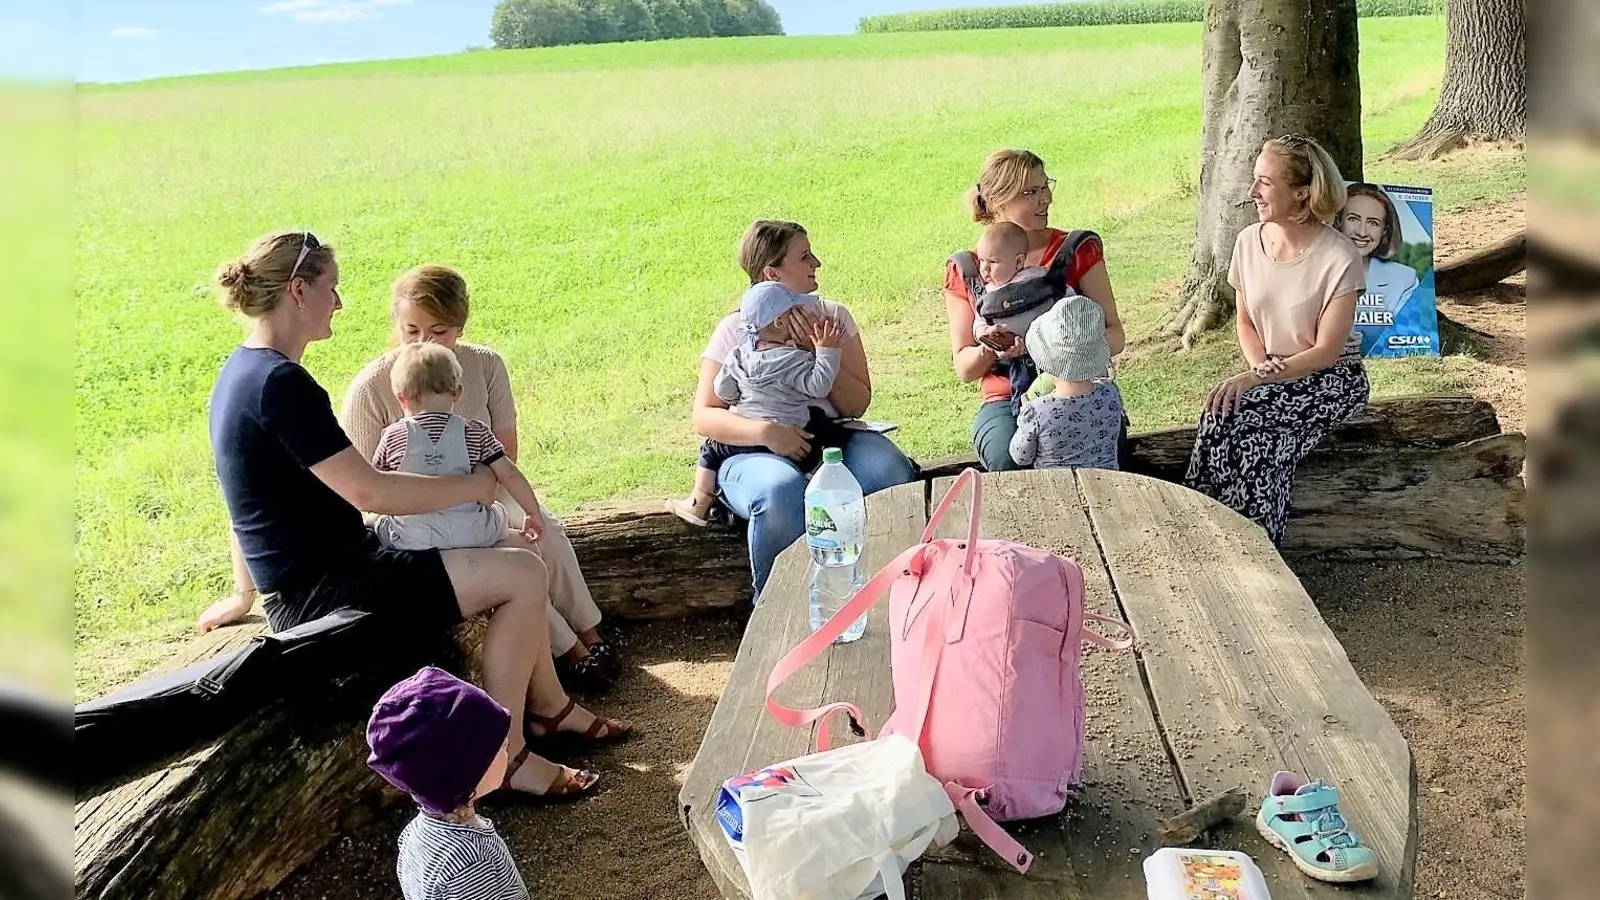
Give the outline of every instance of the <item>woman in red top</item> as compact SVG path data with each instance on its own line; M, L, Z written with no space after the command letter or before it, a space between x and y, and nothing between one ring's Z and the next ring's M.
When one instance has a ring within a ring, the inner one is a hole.
M1013 340L1001 325L979 328L975 335L976 303L957 265L952 261L947 268L944 291L954 369L964 383L981 380L983 402L973 423L972 448L987 471L1019 469L1010 456L1009 443L1018 426L1010 405L1010 384L1003 368L997 370L997 363L1027 354L1023 335L1017 335L1009 348L1002 352L980 343L977 336L998 337L997 344ZM1029 241L1025 265L1048 267L1067 241L1067 233L1049 226L1048 217L1054 181L1046 175L1044 161L1030 151L1001 149L987 158L975 187L967 195L973 219L983 225L1008 221L1026 231ZM1095 301L1104 310L1108 342L1114 356L1124 350L1125 338L1098 236L1091 236L1078 245L1067 279L1083 295Z

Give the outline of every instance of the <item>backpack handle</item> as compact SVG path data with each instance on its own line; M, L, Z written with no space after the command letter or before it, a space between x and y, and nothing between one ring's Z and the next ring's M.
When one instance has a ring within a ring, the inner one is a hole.
M981 482L979 470L969 466L961 472L932 515L922 535L920 543L927 544L933 541L935 533L963 487L970 486L972 495L963 563L963 572L968 578L972 578L979 533L979 526L981 514Z
M1136 636L1129 624L1119 620L1087 612L1083 615L1085 620L1082 635L1084 640L1108 650L1121 652L1133 649L1136 643ZM1120 630L1127 635L1123 638L1110 638L1086 626L1090 621Z

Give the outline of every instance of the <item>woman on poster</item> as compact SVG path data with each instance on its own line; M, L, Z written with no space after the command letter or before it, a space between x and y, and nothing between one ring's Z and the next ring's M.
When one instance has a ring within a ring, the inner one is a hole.
M1400 217L1392 200L1382 188L1371 183L1359 182L1347 187L1348 198L1337 219L1339 229L1353 244L1366 261L1366 288L1358 303L1357 324L1390 325L1418 287L1419 279L1415 268L1397 259L1404 246ZM1363 321L1364 315L1372 316L1382 312L1379 321Z

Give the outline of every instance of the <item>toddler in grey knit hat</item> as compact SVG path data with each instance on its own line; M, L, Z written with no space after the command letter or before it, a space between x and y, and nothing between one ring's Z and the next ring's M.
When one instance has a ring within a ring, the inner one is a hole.
M1090 298L1074 295L1062 299L1029 326L1025 342L1032 359L1054 384L1054 391L1024 405L1009 449L1018 465L1039 468L1071 467L1118 468L1117 448L1124 407L1116 383L1108 378L1111 357L1103 309Z

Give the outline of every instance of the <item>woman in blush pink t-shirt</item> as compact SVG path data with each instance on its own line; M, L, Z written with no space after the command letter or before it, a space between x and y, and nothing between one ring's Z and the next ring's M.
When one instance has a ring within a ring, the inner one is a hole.
M1266 142L1257 160L1251 194L1261 220L1240 232L1233 253L1228 280L1237 293L1236 327L1248 370L1221 383L1208 395L1184 483L1220 501L1261 525L1276 546L1282 543L1296 467L1330 429L1366 403L1370 389L1360 353L1360 339L1353 327L1355 303L1365 284L1365 263L1350 241L1328 224L1344 204L1345 189L1336 165L1323 148L1307 138L1288 136Z

